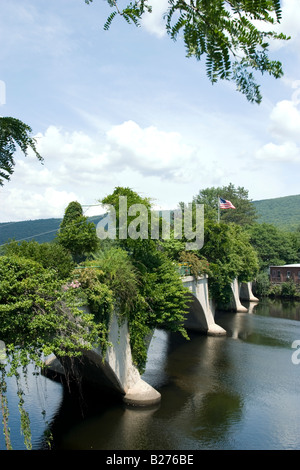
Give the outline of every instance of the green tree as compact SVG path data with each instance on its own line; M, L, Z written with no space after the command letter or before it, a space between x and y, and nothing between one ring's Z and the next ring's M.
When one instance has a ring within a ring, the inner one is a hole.
M73 224L75 219L79 218L83 216L83 211L82 207L80 203L76 201L72 201L67 207L64 214L64 217L61 223L60 227L63 228L68 227L68 226Z
M97 236L95 224L88 222L88 218L83 215L81 204L73 200L67 207L58 233L55 240L71 253L75 262L80 262L89 254L97 250L99 246L99 240Z
M260 267L260 270L265 270L271 265L281 265L287 263L294 263L299 261L299 247L297 241L293 233L285 232L271 224L262 223L264 224L254 224L249 228L250 242L258 254Z
M102 204L113 206L116 215L117 231L116 237L119 245L129 255L131 263L135 270L139 295L136 295L134 307L128 310L128 315L131 343L134 358L141 371L145 367L147 355L147 345L145 339L146 335L155 328L163 328L174 331L179 331L187 338L184 323L189 301L187 295L187 290L183 285L178 272L176 264L163 251L159 240L151 239L151 203L149 198L144 198L129 188L116 187L112 194L101 200ZM120 198L126 197L128 213L131 206L136 205L137 211L135 215L128 215L125 222L125 227L121 224L122 215ZM129 229L133 223L135 227L135 220L139 220L139 211L144 212L141 224L146 227L137 227L136 233L138 236L140 228L141 237L130 238ZM127 232L126 238L120 238L120 230ZM98 256L99 266L105 271L102 261ZM119 277L123 278L126 270Z
M270 60L268 55L271 40L289 40L283 33L277 33L272 29L276 23L280 23L282 13L281 9L280 0L209 0L168 0L168 9L164 18L166 29L172 40L182 36L188 57L195 57L198 61L205 57L206 72L209 79L213 84L219 80L230 80L234 82L238 91L242 92L250 102L260 103L262 98L259 87L254 76L254 72L267 73L276 78L280 78L283 74L282 65L278 60ZM151 0L136 0L129 3L125 8L120 8L118 0L106 0L114 10L109 16L103 28L108 30L114 18L119 14L128 22L139 26L143 15L147 12L151 12ZM94 0L85 0L85 3L90 4Z
M254 249L251 245L249 236L244 229L234 224L217 223L210 220L206 220L205 225L205 241L204 245L199 252L201 256L206 258L209 263L210 274L209 279L209 288L213 299L221 303L226 303L230 300L231 294L231 283L236 278L240 281L245 282L253 280L258 270L258 261L256 253Z
M257 217L255 206L252 203L248 196L248 190L240 186L236 187L231 183L229 185L221 187L212 187L201 190L199 192L193 199L194 202L200 204L204 204L204 212L205 218L216 221L218 217L218 197L231 201L235 208L236 209L220 209L220 220L226 223L233 222L242 226L250 225L256 221Z
M31 136L32 130L27 124L15 118L9 117L0 117L0 186L3 186L4 180L9 181L11 176L13 173L15 164L14 155L17 149L18 145L26 157L30 148L38 158L42 163L43 159L36 149L36 139Z
M63 281L58 280L56 271L49 269L44 269L42 265L35 261L14 255L0 257L0 337L6 347L6 364L0 361L0 409L2 413L6 444L7 449L11 448L8 424L9 411L7 406L6 387L6 375L15 376L17 383L17 393L19 397L19 407L21 415L21 429L27 449L31 449L31 435L28 414L24 408L23 391L19 379L22 373L27 373L27 367L30 363L34 363L38 369L43 366L44 357L52 353L59 357L72 357L81 355L83 349L90 350L94 345L105 346L106 342L104 334L105 326L94 321L94 315L87 314L78 308L80 304L78 300L84 293L78 293L76 289L64 289Z
M61 245L57 243L39 243L35 241L23 241L20 243L13 241L3 247L3 251L4 255L9 256L15 255L33 260L39 263L45 268L53 269L56 272L58 279L64 279L69 277L74 267L74 262L69 251Z

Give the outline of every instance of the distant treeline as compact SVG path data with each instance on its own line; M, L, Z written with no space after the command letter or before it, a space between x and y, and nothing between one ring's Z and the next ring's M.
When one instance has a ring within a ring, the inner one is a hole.
M300 195L293 196L289 196L263 200L253 201L256 210L259 217L257 222L272 224L281 229L289 231L300 230ZM14 222L0 223L0 245L12 239L19 240L23 239L34 240L40 243L49 242L54 239L61 223L63 219L57 218L50 218L48 219L42 219ZM93 216L88 219L96 224L101 220L102 216Z
M14 222L0 223L0 246L10 240L23 240L25 239L29 241L34 240L40 243L51 242L55 237L62 221L60 218L51 218L47 219L42 219L22 221ZM94 216L87 219L96 224L101 220L102 216Z
M264 223L272 224L279 228L289 231L300 230L300 195L295 195L293 196L289 196L263 200L253 201L257 211L258 217L258 223Z

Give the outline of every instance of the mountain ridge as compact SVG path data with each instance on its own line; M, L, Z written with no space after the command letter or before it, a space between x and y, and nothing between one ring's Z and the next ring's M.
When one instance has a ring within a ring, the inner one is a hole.
M252 201L256 208L258 218L257 222L272 224L281 229L289 231L296 231L300 226L300 194L298 195L286 196L274 198ZM45 219L39 219L0 223L0 246L13 239L18 241L23 240L35 240L41 243L45 242L49 242L53 240L59 228L62 218L49 218ZM88 220L96 224L102 219L103 215L88 217Z
M300 227L300 194L298 195L284 196L280 197L260 200L251 202L255 205L258 217L257 223L267 223L272 224L283 230L294 231Z

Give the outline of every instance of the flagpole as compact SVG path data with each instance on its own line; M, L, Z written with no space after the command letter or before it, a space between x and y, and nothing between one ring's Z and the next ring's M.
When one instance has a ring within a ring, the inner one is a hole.
M220 198L218 195L218 223L220 223Z

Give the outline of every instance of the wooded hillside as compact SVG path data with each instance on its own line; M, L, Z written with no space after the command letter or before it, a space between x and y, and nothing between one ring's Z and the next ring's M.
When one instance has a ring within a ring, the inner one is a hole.
M294 196L278 197L278 198L255 201L252 201L256 208L257 212L259 216L258 222L261 223L265 222L266 223L272 224L282 229L290 231L293 230L297 230L300 226L300 195L292 195Z
M23 240L25 239L29 241L34 240L40 243L49 242L54 239L61 223L63 219L57 218L51 218L47 219L42 219L5 223L0 223L0 245L1 245L12 239L19 240ZM102 216L92 216L88 220L97 224L101 220Z
M259 216L258 223L268 223L285 230L290 231L297 230L300 226L300 195L293 195L295 196L277 197L279 198L261 200L253 202ZM47 219L42 219L14 222L0 223L0 245L11 239L20 240L22 239L35 240L41 243L48 242L54 239L62 219L58 218L51 218ZM92 222L97 223L101 220L102 216L95 216L88 219Z

